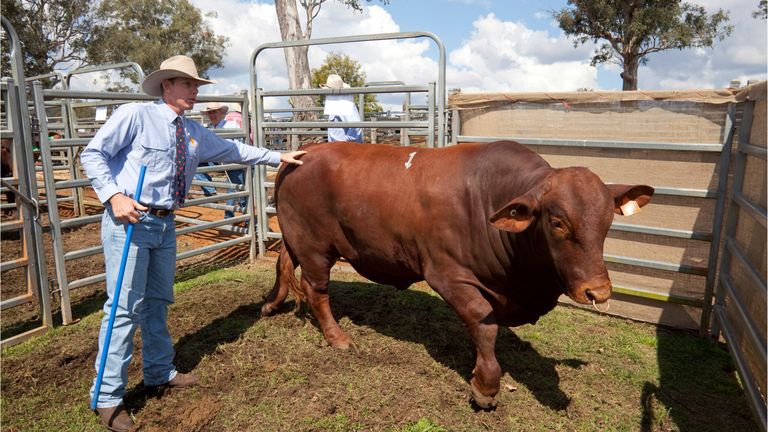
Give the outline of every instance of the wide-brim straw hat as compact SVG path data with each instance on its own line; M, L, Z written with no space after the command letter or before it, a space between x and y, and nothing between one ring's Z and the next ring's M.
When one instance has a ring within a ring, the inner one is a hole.
M217 102L209 102L208 104L207 102L205 109L201 110L202 113L205 113L218 110L222 110L222 114L226 114L230 108L226 105L222 105L221 103Z
M329 74L325 84L321 84L320 87L325 88L337 89L347 88L351 87L346 83L343 80L339 75L335 74Z
M162 96L162 82L167 79L182 77L192 79L202 84L212 84L216 82L199 77L196 67L192 58L184 55L177 55L167 59L161 63L160 68L146 76L142 83L142 90L147 94L158 97Z

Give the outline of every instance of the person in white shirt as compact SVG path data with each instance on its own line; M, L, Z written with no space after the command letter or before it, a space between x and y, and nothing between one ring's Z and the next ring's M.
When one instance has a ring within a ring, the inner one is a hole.
M327 115L331 122L359 122L361 119L358 109L354 101L353 95L332 94L325 96L324 115ZM362 128L328 128L328 141L345 141L362 142ZM330 74L327 79L325 85L321 85L322 88L327 88L339 90L343 88L351 88L338 74Z

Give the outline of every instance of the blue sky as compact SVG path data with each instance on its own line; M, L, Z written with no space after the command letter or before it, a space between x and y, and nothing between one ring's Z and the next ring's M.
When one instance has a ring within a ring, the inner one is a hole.
M324 4L314 26L313 38L408 31L429 31L440 38L447 52L447 88L460 88L465 92L571 91L584 87L600 90L620 90L619 67L611 64L592 68L589 63L594 46L573 47L547 13L567 6L566 0L525 1L521 0L391 0L389 5L382 5L379 1L365 2L363 13L356 13L330 0ZM718 88L727 86L731 79L766 79L766 22L750 17L759 0L688 0L706 7L710 13L721 7L729 11L736 30L726 41L716 43L714 49L696 49L666 52L652 55L648 64L640 68L639 88L646 89ZM204 13L216 11L217 17L207 18L213 30L230 38L224 68L208 72L219 84L204 87L204 93L228 94L249 87L248 69L250 57L255 48L264 43L279 41L280 37L273 3L268 1L216 0L189 0ZM310 48L310 67L319 67L329 51L343 52L359 62L369 81L400 80L412 85L437 80L437 51L427 38L367 44L328 45ZM260 86L269 89L288 88L283 56L279 50L269 50L259 55L257 66Z

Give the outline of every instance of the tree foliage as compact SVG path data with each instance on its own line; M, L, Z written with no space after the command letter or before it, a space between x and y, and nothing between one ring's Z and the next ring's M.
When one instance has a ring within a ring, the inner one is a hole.
M319 14L323 4L329 0L275 0L276 12L282 40L289 41L311 39L314 20ZM290 47L284 48L284 54L288 71L289 85L291 89L308 89L311 85L311 73L308 60L308 46L301 47ZM314 106L314 99L310 96L292 96L289 101L293 107L307 110L293 114L296 121L315 120L315 114L308 109ZM357 11L362 11L362 0L335 0ZM303 9L306 26L302 28L302 21L299 16L299 5ZM298 148L298 143L294 135L291 139L291 148ZM388 4L390 0L378 0L383 4ZM365 0L369 2L374 0Z
M361 65L356 61L344 54L332 52L327 55L323 64L318 68L312 70L312 87L318 87L326 82L327 78L330 74L337 74L348 84L352 87L362 87L366 82L366 75L361 69ZM377 101L376 95L372 94L365 94L365 112L379 112L383 110ZM315 102L316 106L322 106L324 98L321 96L316 98Z
M223 36L217 36L210 28L200 11L186 0L102 0L98 5L96 15L98 22L94 29L93 42L87 46L88 57L95 64L105 64L132 61L138 63L147 74L159 67L163 60L174 55L183 54L193 58L201 76L208 78L208 69L223 67L223 58L230 40Z
M18 36L23 56L24 74L28 77L52 73L54 69L63 65L73 68L88 64L89 60L85 56L84 48L90 43L94 19L92 11L92 0L1 0L0 11L13 27ZM7 38L4 34L2 76L10 76L10 63L8 57Z
M24 58L24 72L26 77L50 73L56 70L71 70L82 66L129 62L137 62L146 74L158 68L161 62L172 55L185 54L193 58L201 76L207 77L209 68L223 67L223 59L228 43L228 38L214 34L201 12L186 0L1 0L2 15L8 19L18 34ZM3 76L9 76L10 72L5 41L2 65ZM136 76L127 75L137 83Z
M752 16L752 17L761 19L765 20L768 19L768 0L760 0L757 7L758 7L757 10L753 11Z
M596 51L592 59L592 65L611 61L623 67L622 77L624 90L637 90L637 71L640 64L645 64L648 60L647 56L653 53L671 49L711 47L716 40L722 40L730 34L733 27L727 24L729 19L728 14L721 9L711 15L701 6L684 3L679 0L568 0L569 7L551 13L567 36L574 36L574 45L584 44L590 41L603 43Z

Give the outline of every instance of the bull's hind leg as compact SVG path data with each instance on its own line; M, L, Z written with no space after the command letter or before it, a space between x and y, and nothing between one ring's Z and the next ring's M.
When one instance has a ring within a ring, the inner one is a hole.
M306 265L302 267L301 287L311 308L313 315L318 321L325 338L329 345L335 348L348 349L351 344L351 338L342 330L333 316L329 302L328 286L330 274L330 269L333 263L325 263L322 265L316 265L309 269Z
M288 245L284 242L277 260L276 267L276 276L273 288L266 298L266 303L262 306L261 313L262 316L267 316L277 310L287 297L289 290L296 296L297 303L301 303L304 298L303 294L299 289L298 281L295 276L295 269L296 267L294 259L290 254Z

